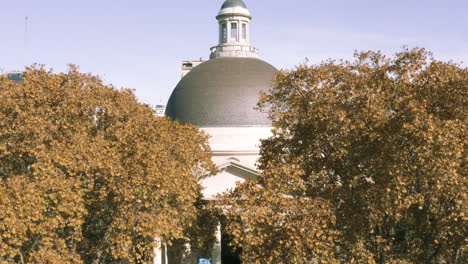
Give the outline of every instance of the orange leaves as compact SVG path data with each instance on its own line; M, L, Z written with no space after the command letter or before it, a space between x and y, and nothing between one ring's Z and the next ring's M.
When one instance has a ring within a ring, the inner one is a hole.
M467 230L466 225L468 183L465 170L466 152L468 70L452 63L436 61L423 49L404 50L389 58L375 51L356 53L354 61L329 61L313 66L301 65L290 71L281 71L275 78L275 87L261 97L260 107L269 113L274 125L273 136L262 142L259 166L263 171L256 185L245 183L227 198L233 209L228 211L232 217L231 228L239 233L236 243L244 247L247 261L259 260L266 254L289 257L287 263L305 263L294 258L311 260L323 253L321 261L336 259L340 263L421 263L452 262L466 245ZM307 235L297 244L280 243L282 237L294 240L301 235ZM247 227L256 236L251 236L239 229ZM269 243L260 239L260 235L279 243ZM314 206L305 203L297 206L297 201L310 201ZM327 219L327 226L323 228L320 219ZM331 238L334 243L327 243L322 237ZM306 212L316 218L308 220ZM263 245L263 251L255 245ZM315 253L304 254L308 250Z
M72 66L67 73L54 74L39 67L26 68L22 83L13 83L0 76L0 208L5 214L0 216L0 239L4 242L0 248L0 261L34 263L64 263L130 261L140 263L151 259L153 238L157 235L166 239L176 239L184 236L186 222L193 221L197 208L193 205L200 193L198 178L214 170L205 136L194 127L183 125L156 116L152 109L138 102L131 91L105 86L99 78L78 72L76 67Z

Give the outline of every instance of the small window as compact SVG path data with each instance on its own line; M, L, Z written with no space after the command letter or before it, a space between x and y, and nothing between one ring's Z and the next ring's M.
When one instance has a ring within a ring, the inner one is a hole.
M18 83L22 81L23 79L23 74L21 73L11 73L7 75L8 78L13 81Z
M238 38L238 30L237 23L231 23L231 39L235 40L236 42Z
M192 69L193 68L193 64L191 63L183 63L183 69Z
M222 25L222 42L227 42L227 26L224 22Z
M247 36L247 26L246 24L242 24L242 39L245 40L246 40Z

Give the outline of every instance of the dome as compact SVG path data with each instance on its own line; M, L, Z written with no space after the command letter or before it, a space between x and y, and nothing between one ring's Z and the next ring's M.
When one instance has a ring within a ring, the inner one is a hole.
M272 79L277 70L271 65L261 60L254 58L223 57L210 60L202 63L186 75L178 84L171 95L167 105L165 115L184 123L191 123L199 127L223 127L272 126L266 114L255 109L259 98L259 92L262 90L266 92L272 87Z
M241 0L226 0L222 6L221 9L227 8L240 7L247 9L247 7L243 1Z

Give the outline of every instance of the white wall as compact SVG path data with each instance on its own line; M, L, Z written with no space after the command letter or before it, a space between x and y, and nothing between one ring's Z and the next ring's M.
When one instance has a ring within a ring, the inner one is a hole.
M218 195L235 188L237 184L242 182L246 179L256 176L256 162L259 156L258 153L259 149L260 139L268 138L271 134L271 127L209 127L207 128L200 128L205 132L211 136L209 142L212 152L212 161L219 167L224 167L226 168L216 175L204 179L200 182L204 188L203 192L205 199L212 200Z

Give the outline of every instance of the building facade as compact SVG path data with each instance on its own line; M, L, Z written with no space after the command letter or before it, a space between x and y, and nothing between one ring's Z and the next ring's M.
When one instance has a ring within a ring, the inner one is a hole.
M271 65L258 58L258 50L250 45L250 24L252 17L245 3L241 0L225 0L216 18L218 22L219 34L219 44L211 48L210 61L199 61L195 66L191 61L186 62L187 71L183 73L183 77L173 91L166 106L165 115L184 123L192 123L211 136L209 142L212 152L212 160L220 170L218 174L202 180L204 200L216 200L218 195L235 188L237 184L249 179L255 179L258 174L255 164L259 154L259 147L260 139L269 137L271 131L271 123L266 114L259 111L256 107L259 99L260 91L268 91L272 86L272 79L277 70ZM224 234L221 222L216 230L217 239L210 258L206 260L198 259L197 252L193 252L185 257L182 263L194 263L231 264L241 263L237 255L225 245L230 234ZM167 248L161 247L156 253L155 264L175 263L167 253Z

